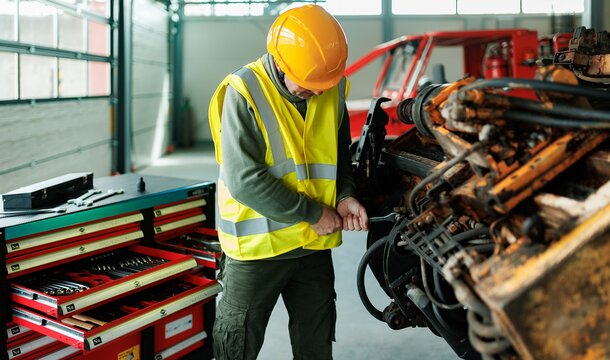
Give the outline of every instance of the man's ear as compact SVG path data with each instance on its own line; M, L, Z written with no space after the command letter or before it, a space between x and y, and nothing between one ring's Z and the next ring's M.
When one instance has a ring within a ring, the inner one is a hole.
M278 72L278 74L281 80L284 81L285 81L285 74L280 67L276 59L274 59L274 63Z

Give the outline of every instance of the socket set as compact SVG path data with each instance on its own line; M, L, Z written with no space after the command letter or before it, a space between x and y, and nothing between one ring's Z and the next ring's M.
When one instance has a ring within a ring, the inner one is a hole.
M167 280L195 267L197 262L190 256L138 245L134 245L129 247L95 255L90 257L43 271L34 273L14 279L11 283L11 294L14 301L37 309L57 318L63 317L67 315L101 303L111 298L117 298L123 296L129 291L150 286L161 281Z
M171 233L158 236L154 239L160 247L176 252L193 255L199 265L217 269L217 261L220 257L221 253L221 249L216 230L202 227L197 227L191 232L184 234L175 234Z
M119 250L97 255L85 260L58 267L58 268L18 279L14 283L48 295L61 296L69 295L87 290L152 268L169 261L165 259L131 252L127 250Z
M110 301L90 309L72 314L59 320L50 318L37 312L15 304L12 309L13 318L15 323L25 326L72 346L84 350L93 350L114 340L122 338L128 335L195 304L203 304L209 300L214 301L214 296L221 291L221 286L217 281L189 275L183 275L173 281L162 283L144 290L132 292L125 297L118 299L114 298Z

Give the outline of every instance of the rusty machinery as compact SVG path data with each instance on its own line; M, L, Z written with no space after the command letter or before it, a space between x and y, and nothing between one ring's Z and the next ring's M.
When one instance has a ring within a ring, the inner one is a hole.
M416 126L382 149L383 125L388 119L379 105L386 99L377 99L372 105L356 156L359 187L372 219L367 249L358 270L358 289L367 311L395 329L424 325L444 339L460 357L468 359L610 359L610 141L606 139L610 133L610 38L608 33L582 28L576 30L567 51L556 53L552 63L538 68L536 79L502 79L482 80L466 77L454 83L428 86L416 98L403 101L398 108L399 118ZM373 307L365 291L364 272L368 266L392 302L383 311Z

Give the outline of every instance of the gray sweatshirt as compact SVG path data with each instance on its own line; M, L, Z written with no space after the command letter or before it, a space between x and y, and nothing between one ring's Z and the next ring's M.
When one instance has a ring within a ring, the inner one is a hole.
M260 129L257 124L252 107L248 104L245 98L229 85L226 90L223 106L221 124L221 147L223 161L221 167L224 181L231 194L236 200L272 220L283 223L295 223L303 221L313 224L320 219L323 205L286 187L280 180L271 175L265 162L266 145ZM338 137L337 192L337 200L354 195L355 189L351 167L349 116L346 108L340 125ZM302 119L294 119L303 122L307 109L307 101L291 94L286 87L275 66L272 56L266 53L262 58L266 72L281 94L293 104L302 115Z

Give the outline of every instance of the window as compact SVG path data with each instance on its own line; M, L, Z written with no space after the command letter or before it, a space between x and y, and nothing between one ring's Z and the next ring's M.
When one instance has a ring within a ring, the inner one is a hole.
M3 84L0 90L0 101L11 101L99 96L108 96L111 92L111 51L110 37L112 20L110 16L110 0L55 0L51 1L17 0L0 0L0 74Z
M409 1L393 0L392 8L393 14L402 15L410 15L433 14L456 14L456 1L454 0L423 1Z
M516 14L520 13L520 0L504 0L500 1L478 0L459 0L457 3L457 12L460 14Z
M58 47L62 49L71 50L81 52L85 51L85 42L84 33L85 35L84 26L85 22L83 18L80 18L61 11L58 17Z
M384 80L381 91L383 96L388 96L391 92L400 90L405 80L413 62L413 57L420 43L419 41L413 41L395 49L391 57L391 61L388 68L388 73Z
M557 13L580 13L584 12L584 0L522 0L522 9L523 13L544 13L548 14Z
M89 76L88 81L89 85L88 94L90 96L102 96L110 94L110 64L103 62L89 62Z
M257 0L219 0L212 4L209 1L185 0L185 16L260 16L264 15L275 16L288 9L301 6L308 3L316 3L324 8L330 13L336 15L381 15L381 0L351 0L348 7L345 0L333 0L317 1L315 0L290 2L286 1L269 1L269 2Z
M57 15L57 9L53 7L37 1L31 1L19 0L19 41L25 43L52 47L56 47L55 19Z
M20 97L28 99L51 98L57 96L57 59L53 57L26 55L23 54L19 56L20 60L20 79L19 83L20 91Z
M0 40L4 40L15 41L17 32L16 29L16 21L17 7L16 0L0 0Z
M0 86L0 100L9 100L17 98L17 54L11 53L6 53L0 52L0 74L3 74L2 86Z
M59 59L58 80L58 97L83 97L87 96L87 63L84 61L68 59Z
M381 0L351 0L347 7L345 1L337 0L326 0L326 2L318 4L323 7L330 13L334 15L380 15L382 9Z
M500 1L478 0L451 0L417 1L392 0L392 8L393 14L400 15L420 15L461 14L508 14L531 13L582 13L584 10L584 0L504 0Z

